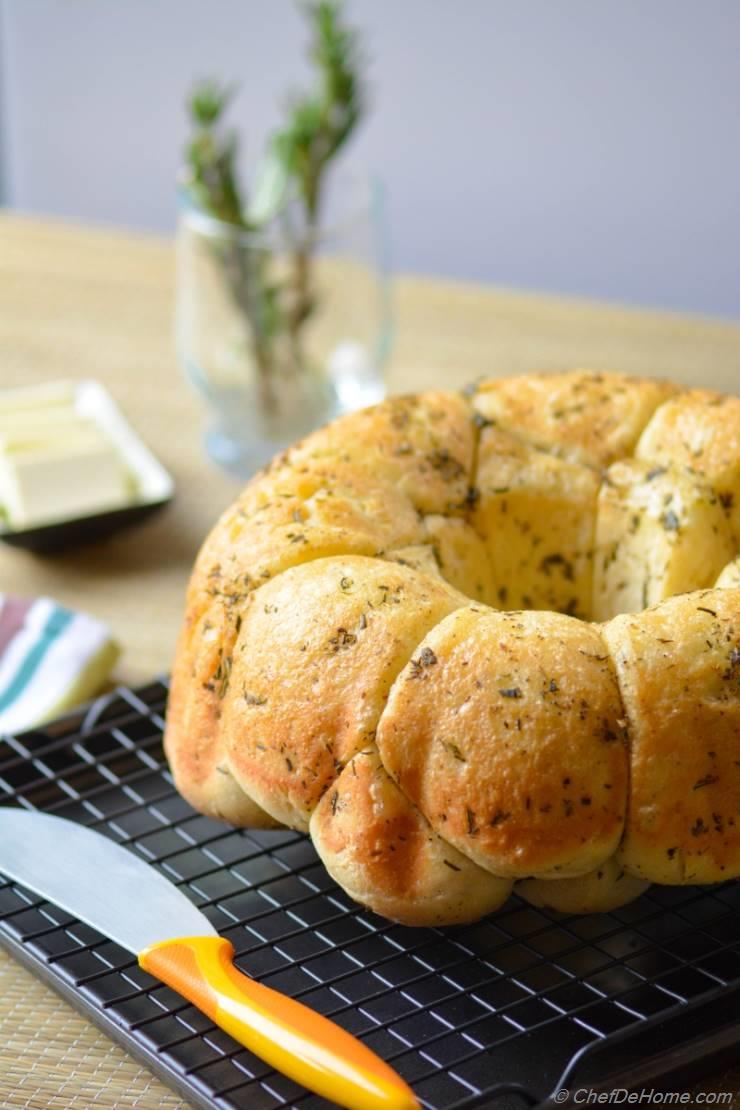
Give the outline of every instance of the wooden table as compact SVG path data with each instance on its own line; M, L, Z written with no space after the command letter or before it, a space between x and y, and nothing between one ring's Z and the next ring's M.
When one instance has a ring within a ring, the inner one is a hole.
M63 603L83 608L109 623L124 650L115 678L133 683L169 669L186 581L196 549L216 516L234 495L236 484L210 466L201 448L202 416L198 400L186 387L174 356L172 339L173 253L170 241L38 221L0 213L0 385L4 387L67 377L101 379L173 475L177 485L176 501L167 511L136 530L89 548L45 560L7 547L0 550L0 589L11 593L51 595ZM396 283L397 340L389 372L389 388L399 392L437 386L455 388L479 376L585 366L652 374L740 393L740 324L674 316L402 276ZM185 1105L26 972L0 953L0 1105L16 1107L173 1107ZM731 1085L725 1076L716 1089Z

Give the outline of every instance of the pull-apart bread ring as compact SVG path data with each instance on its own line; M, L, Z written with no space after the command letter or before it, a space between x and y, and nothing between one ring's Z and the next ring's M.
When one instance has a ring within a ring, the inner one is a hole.
M199 811L243 827L286 826L309 832L326 867L349 896L382 915L414 926L472 921L500 906L513 889L533 904L575 914L613 909L638 896L650 884L712 883L740 877L740 399L617 374L575 371L487 381L462 394L437 392L398 398L340 419L285 452L253 479L213 528L195 563L173 670L164 746L179 790Z

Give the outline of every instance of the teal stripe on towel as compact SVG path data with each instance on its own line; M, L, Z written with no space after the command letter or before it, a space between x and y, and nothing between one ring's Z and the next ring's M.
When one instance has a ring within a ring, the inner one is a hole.
M36 642L31 646L12 679L0 697L0 712L6 710L26 690L44 657L52 645L63 633L74 618L74 613L56 606L50 614Z

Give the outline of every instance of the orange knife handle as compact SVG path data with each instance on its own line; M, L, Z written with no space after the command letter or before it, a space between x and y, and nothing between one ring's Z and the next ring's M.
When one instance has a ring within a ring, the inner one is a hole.
M309 1089L351 1110L420 1110L412 1090L388 1065L348 1032L326 1018L298 1002L245 976L233 964L234 947L223 937L208 936L179 938L153 944L139 953L140 966L180 993L244 1046L278 1070Z

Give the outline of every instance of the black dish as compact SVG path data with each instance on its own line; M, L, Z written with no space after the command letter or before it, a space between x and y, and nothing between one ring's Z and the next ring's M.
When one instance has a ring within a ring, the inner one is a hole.
M134 504L92 515L16 531L0 531L0 540L8 545L27 549L39 554L48 554L71 547L103 539L120 530L139 523L168 505L174 499L171 495L155 501Z
M22 390L12 390L9 394L55 391L68 392L77 411L97 424L125 461L135 485L136 493L128 504L81 516L58 519L17 529L0 523L0 541L45 555L73 546L106 538L120 529L139 523L171 502L174 494L174 483L170 475L142 441L123 415L108 392L100 383L88 379L77 382L63 382Z

